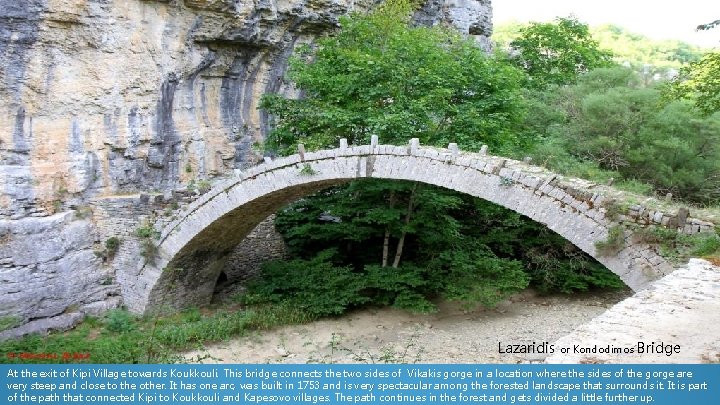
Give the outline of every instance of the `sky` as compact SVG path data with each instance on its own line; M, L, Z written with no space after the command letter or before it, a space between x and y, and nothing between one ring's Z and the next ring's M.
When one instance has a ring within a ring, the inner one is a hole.
M720 27L707 31L695 31L696 26L720 19L720 0L548 0L492 0L494 25L512 21L524 22L531 21L550 21L558 16L565 17L573 15L581 21L593 26L608 23L619 25L631 31L656 39L678 39L697 45L708 47L720 47Z

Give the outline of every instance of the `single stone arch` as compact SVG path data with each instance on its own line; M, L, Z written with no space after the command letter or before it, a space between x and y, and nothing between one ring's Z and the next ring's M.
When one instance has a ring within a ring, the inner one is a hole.
M410 180L443 187L481 198L517 212L545 225L599 261L635 290L643 289L651 282L672 271L672 267L649 246L626 239L624 248L611 257L596 254L595 243L607 239L612 222L606 218L606 211L601 204L603 197L588 191L558 184L555 175L543 169L512 160L479 153L461 153L453 143L448 149L419 147L415 139L406 147L377 144L375 139L372 145L347 147L344 141L338 149L296 154L259 165L237 177L223 182L185 209L181 216L164 229L158 245L159 254L154 264L144 262L139 264L138 276L124 281L123 290L126 304L130 310L140 313L171 310L185 306L206 304L210 301L216 282L229 254L256 225L282 207L302 197L331 186L366 177L396 180Z

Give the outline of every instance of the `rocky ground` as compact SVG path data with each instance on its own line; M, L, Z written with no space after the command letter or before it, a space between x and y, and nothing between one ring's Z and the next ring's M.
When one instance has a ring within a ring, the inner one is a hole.
M630 291L611 292L570 296L541 296L531 291L526 291L511 298L493 309L466 310L455 304L447 303L440 305L438 313L426 315L411 314L391 308L357 311L339 318L318 321L310 324L290 326L210 346L203 350L189 353L185 356L191 361L210 363L402 363L514 363L542 361L546 356L542 354L500 354L497 344L527 344L547 342L552 343L602 313L608 308L630 295Z

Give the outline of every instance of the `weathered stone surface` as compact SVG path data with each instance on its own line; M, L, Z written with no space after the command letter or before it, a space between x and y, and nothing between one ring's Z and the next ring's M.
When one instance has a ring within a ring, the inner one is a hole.
M53 330L62 331L70 329L78 324L86 316L82 313L77 312L59 315L51 318L46 318L32 321L16 328L0 332L0 340L14 338L35 333L45 333Z
M261 265L266 261L283 258L287 255L287 249L281 235L275 230L274 223L274 214L258 224L247 236L233 251L229 258L224 272L228 283L244 282L258 275Z
M650 287L619 303L603 314L554 343L557 351L545 360L549 363L682 363L700 363L717 362L720 357L720 341L717 336L720 323L720 268L700 259L691 259L686 266L659 280ZM680 353L638 353L638 342L680 346ZM633 349L635 353L574 353L574 345L586 347ZM568 354L559 353L560 347L571 348Z
M448 160L448 151L418 147L410 157L406 149L383 145L364 145L334 150L310 152L257 166L238 177L219 183L207 193L190 204L170 222L164 221L155 227L163 232L158 242L159 255L155 263L142 263L132 268L118 269L126 305L133 311L142 312L188 305L202 305L209 302L219 276L225 271L228 258L233 250L256 225L283 206L303 196L333 185L364 177L417 181L444 187L482 198L523 214L547 226L601 262L634 289L639 290L671 271L672 267L651 247L626 237L625 245L616 255L606 256L596 254L595 243L606 239L613 222L598 210L579 210L574 208L592 199L595 193L589 190L593 185L578 179L561 179L557 175L508 159L478 154L458 153L458 158ZM515 180L525 173L528 169L545 184L538 189ZM493 169L482 166L480 162L490 162ZM304 172L306 165L312 169L312 174Z
M416 12L414 17L418 24L432 26L440 24L448 24L453 26L461 33L474 37L482 47L489 50L491 46L489 38L492 32L492 9L490 0L429 0Z
M363 10L377 3L373 0L242 0L116 1L36 0L0 0L0 187L0 216L25 215L26 204L115 193L119 191L172 190L181 184L218 175L255 164L263 157L251 147L268 133L267 116L256 107L262 93L294 94L295 90L284 80L289 56L297 46L313 42L318 35L337 29L339 17L353 10ZM437 3L417 15L426 24L447 23L468 34L471 26L480 27L485 41L491 30L489 0L454 0Z
M107 298L119 295L119 286L111 282L112 278L104 271L100 260L93 251L98 234L89 220L77 220L75 212L67 212L46 217L30 217L19 220L0 220L0 234L2 238L0 245L0 260L3 264L0 268L0 316L10 316L18 318L21 323L38 318L53 317L77 306L102 302Z

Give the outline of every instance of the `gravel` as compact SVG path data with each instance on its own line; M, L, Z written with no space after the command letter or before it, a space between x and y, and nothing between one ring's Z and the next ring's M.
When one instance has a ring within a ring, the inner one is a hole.
M544 341L550 344L597 316L616 303L631 295L630 291L543 296L528 290L513 297L492 309L467 310L454 303L442 303L435 314L412 314L392 308L357 311L335 319L327 319L303 325L293 325L209 346L203 350L187 353L186 358L192 362L238 364L249 363L507 363L541 362L547 355L540 353L501 353L497 345L542 345Z

